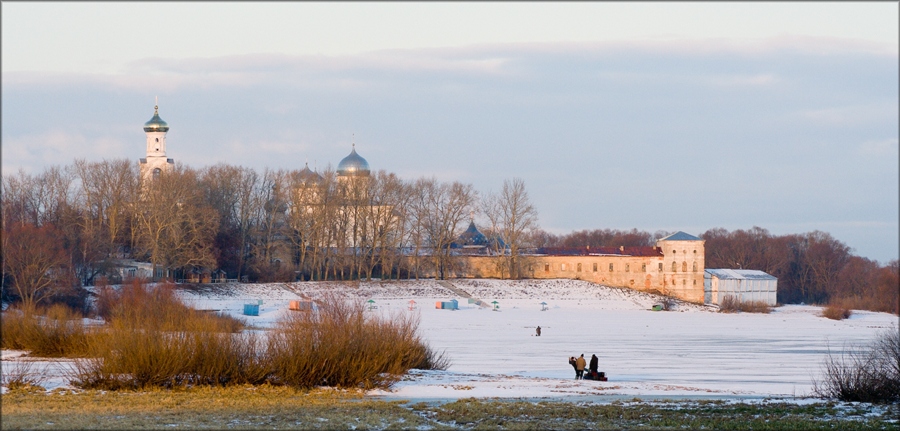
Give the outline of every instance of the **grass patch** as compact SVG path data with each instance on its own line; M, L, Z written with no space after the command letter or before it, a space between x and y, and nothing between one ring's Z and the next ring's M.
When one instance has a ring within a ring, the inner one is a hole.
M719 313L735 313L742 312L767 314L772 312L772 308L768 304L762 301L741 301L736 297L732 295L726 295L719 305Z
M50 394L21 391L11 391L2 397L3 429L159 429L163 428L214 429L236 428L247 429L396 429L415 428L428 422L396 402L365 400L359 393L333 390L302 390L264 385L260 386L204 387L188 389L108 392L96 390L63 394Z
M283 386L257 386L205 387L186 389L109 392L92 390L74 393L38 393L21 390L11 391L2 397L3 429L157 429L161 428L212 429L234 428L251 429L494 429L508 430L583 429L779 429L806 430L833 429L852 430L895 429L898 406L853 405L853 409L833 403L796 404L777 402L747 403L730 403L717 401L696 401L649 403L634 401L600 405L587 403L512 401L465 399L443 404L418 403L409 406L399 401L370 400L357 391L329 390L301 390Z

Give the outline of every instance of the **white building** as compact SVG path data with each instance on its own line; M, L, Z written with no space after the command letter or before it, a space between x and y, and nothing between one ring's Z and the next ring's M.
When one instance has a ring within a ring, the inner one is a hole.
M740 302L763 302L771 306L776 305L777 283L777 278L762 271L741 269L706 269L704 273L704 303L721 304L726 296L732 296Z

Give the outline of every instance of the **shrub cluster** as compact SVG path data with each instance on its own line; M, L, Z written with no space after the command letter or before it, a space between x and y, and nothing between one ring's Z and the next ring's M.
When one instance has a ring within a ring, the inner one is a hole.
M395 313L389 320L373 317L365 312L364 303L348 303L335 297L323 300L316 313L292 313L279 323L268 339L267 355L272 367L272 375L277 382L299 387L312 387L318 385L371 388L389 386L410 369L444 369L450 364L444 356L431 350L417 335L418 317Z
M98 301L109 317L109 322L102 335L95 337L89 357L76 361L72 384L84 388L109 389L211 385L272 384L306 388L322 385L341 387L388 387L411 368L443 369L450 365L444 356L431 350L417 335L418 322L416 318L400 315L384 320L365 312L364 304L347 304L335 296L322 301L317 311L292 313L278 323L268 335L255 332L233 332L229 321L189 309L164 288L152 289L136 284L117 293L102 293Z
M730 295L726 295L720 303L719 306L719 312L724 313L735 313L739 312L760 313L768 314L772 311L771 307L766 303L762 301L740 301L737 297Z
M150 328L166 331L200 331L238 333L245 328L245 321L223 314L212 314L196 310L184 304L175 294L174 285L167 283L150 286L137 279L128 284L115 289L105 286L98 287L94 306L98 315L108 322L135 328Z
M836 303L832 303L823 308L822 312L822 316L834 320L843 320L849 318L852 314L852 310L846 307L841 304Z
M900 403L900 333L895 327L882 332L871 345L852 348L837 357L830 353L823 365L823 375L821 380L814 382L813 392L820 397L837 399L843 401L879 403Z
M6 349L29 350L36 356L51 357L78 356L87 354L90 337L92 333L84 324L83 316L62 304L55 304L47 308L31 308L11 309L4 312L0 321L0 345Z

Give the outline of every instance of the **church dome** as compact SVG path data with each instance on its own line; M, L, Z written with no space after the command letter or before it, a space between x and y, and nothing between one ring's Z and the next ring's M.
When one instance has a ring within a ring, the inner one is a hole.
M337 168L338 175L343 176L368 176L370 172L369 166L367 161L356 153L355 144L350 154L340 161Z
M158 106L154 106L155 111L153 117L148 121L144 125L143 130L146 132L166 132L170 129L167 123L159 117L158 110Z
M323 177L314 171L310 170L307 163L303 170L298 173L298 178L302 183L307 184L318 184L325 180Z

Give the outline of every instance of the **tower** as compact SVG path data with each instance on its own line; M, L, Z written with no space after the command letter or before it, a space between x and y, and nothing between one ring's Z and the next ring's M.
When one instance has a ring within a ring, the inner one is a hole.
M154 114L152 118L144 124L143 129L146 134L146 158L140 158L140 165L141 177L143 181L149 181L170 170L174 167L174 160L166 157L166 135L169 128L168 124L159 117L158 104L154 107Z

